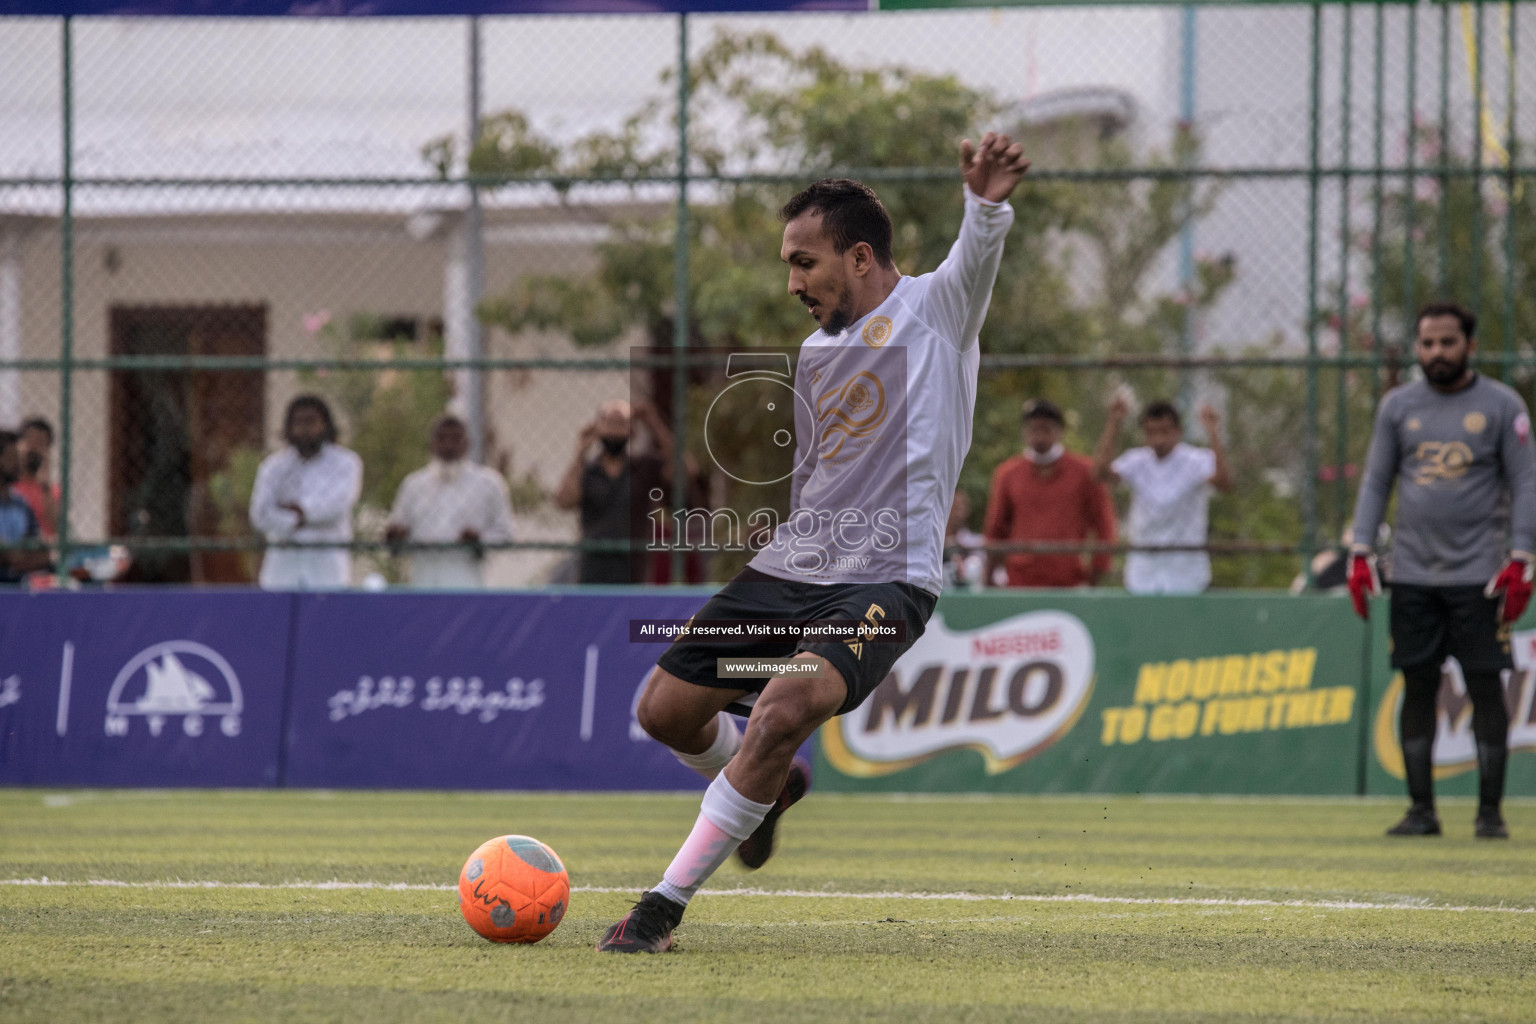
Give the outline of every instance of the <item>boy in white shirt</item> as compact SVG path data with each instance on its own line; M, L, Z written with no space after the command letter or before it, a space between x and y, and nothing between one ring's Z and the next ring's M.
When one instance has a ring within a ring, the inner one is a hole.
M1139 420L1147 444L1114 457L1118 434L1129 410L1129 401L1117 390L1109 405L1109 416L1095 452L1095 471L1104 482L1124 482L1132 492L1127 534L1133 546L1201 546L1207 542L1210 489L1226 492L1234 486L1219 433L1219 416L1209 404L1202 405L1199 413L1211 447L1201 448L1183 442L1180 413L1171 403L1161 401L1148 404ZM1204 550L1182 551L1134 551L1126 557L1124 576L1126 590L1139 594L1190 594L1202 592L1211 583L1210 557Z

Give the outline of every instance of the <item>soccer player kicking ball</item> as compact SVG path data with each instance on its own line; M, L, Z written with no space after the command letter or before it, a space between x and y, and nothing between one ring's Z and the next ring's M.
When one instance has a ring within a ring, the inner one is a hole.
M1418 312L1415 352L1425 378L1391 391L1380 403L1354 517L1347 579L1357 614L1368 617L1367 596L1380 592L1371 550L1395 477L1399 488L1390 600L1391 664L1405 676L1399 728L1411 809L1387 834L1405 836L1439 835L1442 829L1434 807L1432 756L1442 663L1449 654L1458 658L1471 701L1480 776L1479 801L1474 833L1478 838L1508 838L1500 807L1504 787L1509 722L1499 674L1511 666L1509 631L1532 597L1533 536L1536 532L1536 475L1527 410L1515 391L1470 369L1476 318L1456 304L1431 304Z
M808 788L808 771L795 752L823 722L859 707L924 630L942 586L942 552L948 508L971 440L979 361L978 339L1013 213L1006 201L1030 165L1011 138L988 132L977 145L961 143L965 207L959 237L944 262L929 275L904 277L892 261L892 221L873 190L848 179L826 179L811 185L784 205L781 257L789 266L789 293L805 304L820 329L802 344L796 370L796 458L789 515L750 564L697 612L694 622L836 622L905 627L900 641L864 642L863 637L752 640L726 645L683 636L662 655L637 706L639 724L710 780L695 826L658 884L606 932L596 949L611 952L665 952L691 898L735 850L751 869L769 859L777 817ZM717 658L789 658L812 669L758 680L718 677ZM751 705L744 735L725 708Z

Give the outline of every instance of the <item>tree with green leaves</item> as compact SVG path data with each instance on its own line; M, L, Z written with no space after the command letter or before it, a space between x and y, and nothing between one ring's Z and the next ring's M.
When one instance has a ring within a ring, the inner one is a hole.
M786 298L777 209L794 187L829 173L860 177L876 186L894 221L896 263L907 273L924 273L943 260L958 231L962 210L954 158L958 140L998 125L1029 144L1030 127L1011 123L1008 104L955 78L901 67L856 67L817 47L795 52L770 33L721 34L690 64L690 170L710 180L694 184L688 215L689 306L685 332L692 350L795 345L809 332L803 309ZM1215 202L1215 190L1174 174L1097 180L1029 182L1012 197L1017 220L1000 269L982 339L983 354L1042 353L1097 356L1174 351L1186 315L1212 305L1233 277L1230 261L1203 261L1189 294L1150 294L1149 283L1168 244ZM647 214L616 215L590 275L528 275L481 305L484 322L512 330L565 330L579 345L594 346L636 336L659 348L671 347L675 334L675 211L656 207ZM594 133L561 147L540 134L520 111L504 111L486 120L468 163L471 172L490 176L643 177L671 173L676 166L674 113L654 102L638 109L613 133ZM987 369L980 384L974 445L960 482L978 509L984 506L992 468L1019 449L1019 408L1025 397L1045 396L1081 413L1071 432L1080 442L1097 433L1110 383L1101 376L1029 369ZM1142 166L1171 167L1191 164L1199 149L1194 135L1178 133L1168 154L1141 154ZM1135 155L1123 141L1096 141L1087 157L1097 169L1129 169ZM702 465L709 464L697 442L711 384L694 375L687 440ZM1134 375L1147 397L1172 394L1174 374L1150 370ZM424 152L445 173L454 161L451 139L432 143ZM735 496L727 480L715 480L714 494L729 505Z

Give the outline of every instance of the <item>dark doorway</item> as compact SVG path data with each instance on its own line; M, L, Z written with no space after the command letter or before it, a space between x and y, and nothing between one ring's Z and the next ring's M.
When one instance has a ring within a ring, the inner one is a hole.
M243 508L236 509L231 496L244 492L250 482L229 480L232 456L242 448L253 454L263 449L265 416L265 374L260 370L129 369L111 372L111 532L117 536L216 538L248 535ZM262 356L265 352L265 306L210 306L206 307L114 307L110 313L111 354L125 356ZM241 551L171 552L134 550L134 578L144 582L247 583L252 580L251 559Z

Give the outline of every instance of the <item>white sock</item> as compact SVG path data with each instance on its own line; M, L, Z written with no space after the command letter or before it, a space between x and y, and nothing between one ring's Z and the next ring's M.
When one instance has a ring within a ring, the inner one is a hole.
M738 793L721 773L706 790L694 828L665 873L662 881L652 889L675 902L686 906L700 887L730 856L737 846L757 828L774 804L750 801Z
M717 736L709 748L698 754L689 754L674 750L674 754L681 763L697 772L707 779L715 779L741 746L742 734L734 716L722 711L717 714Z

